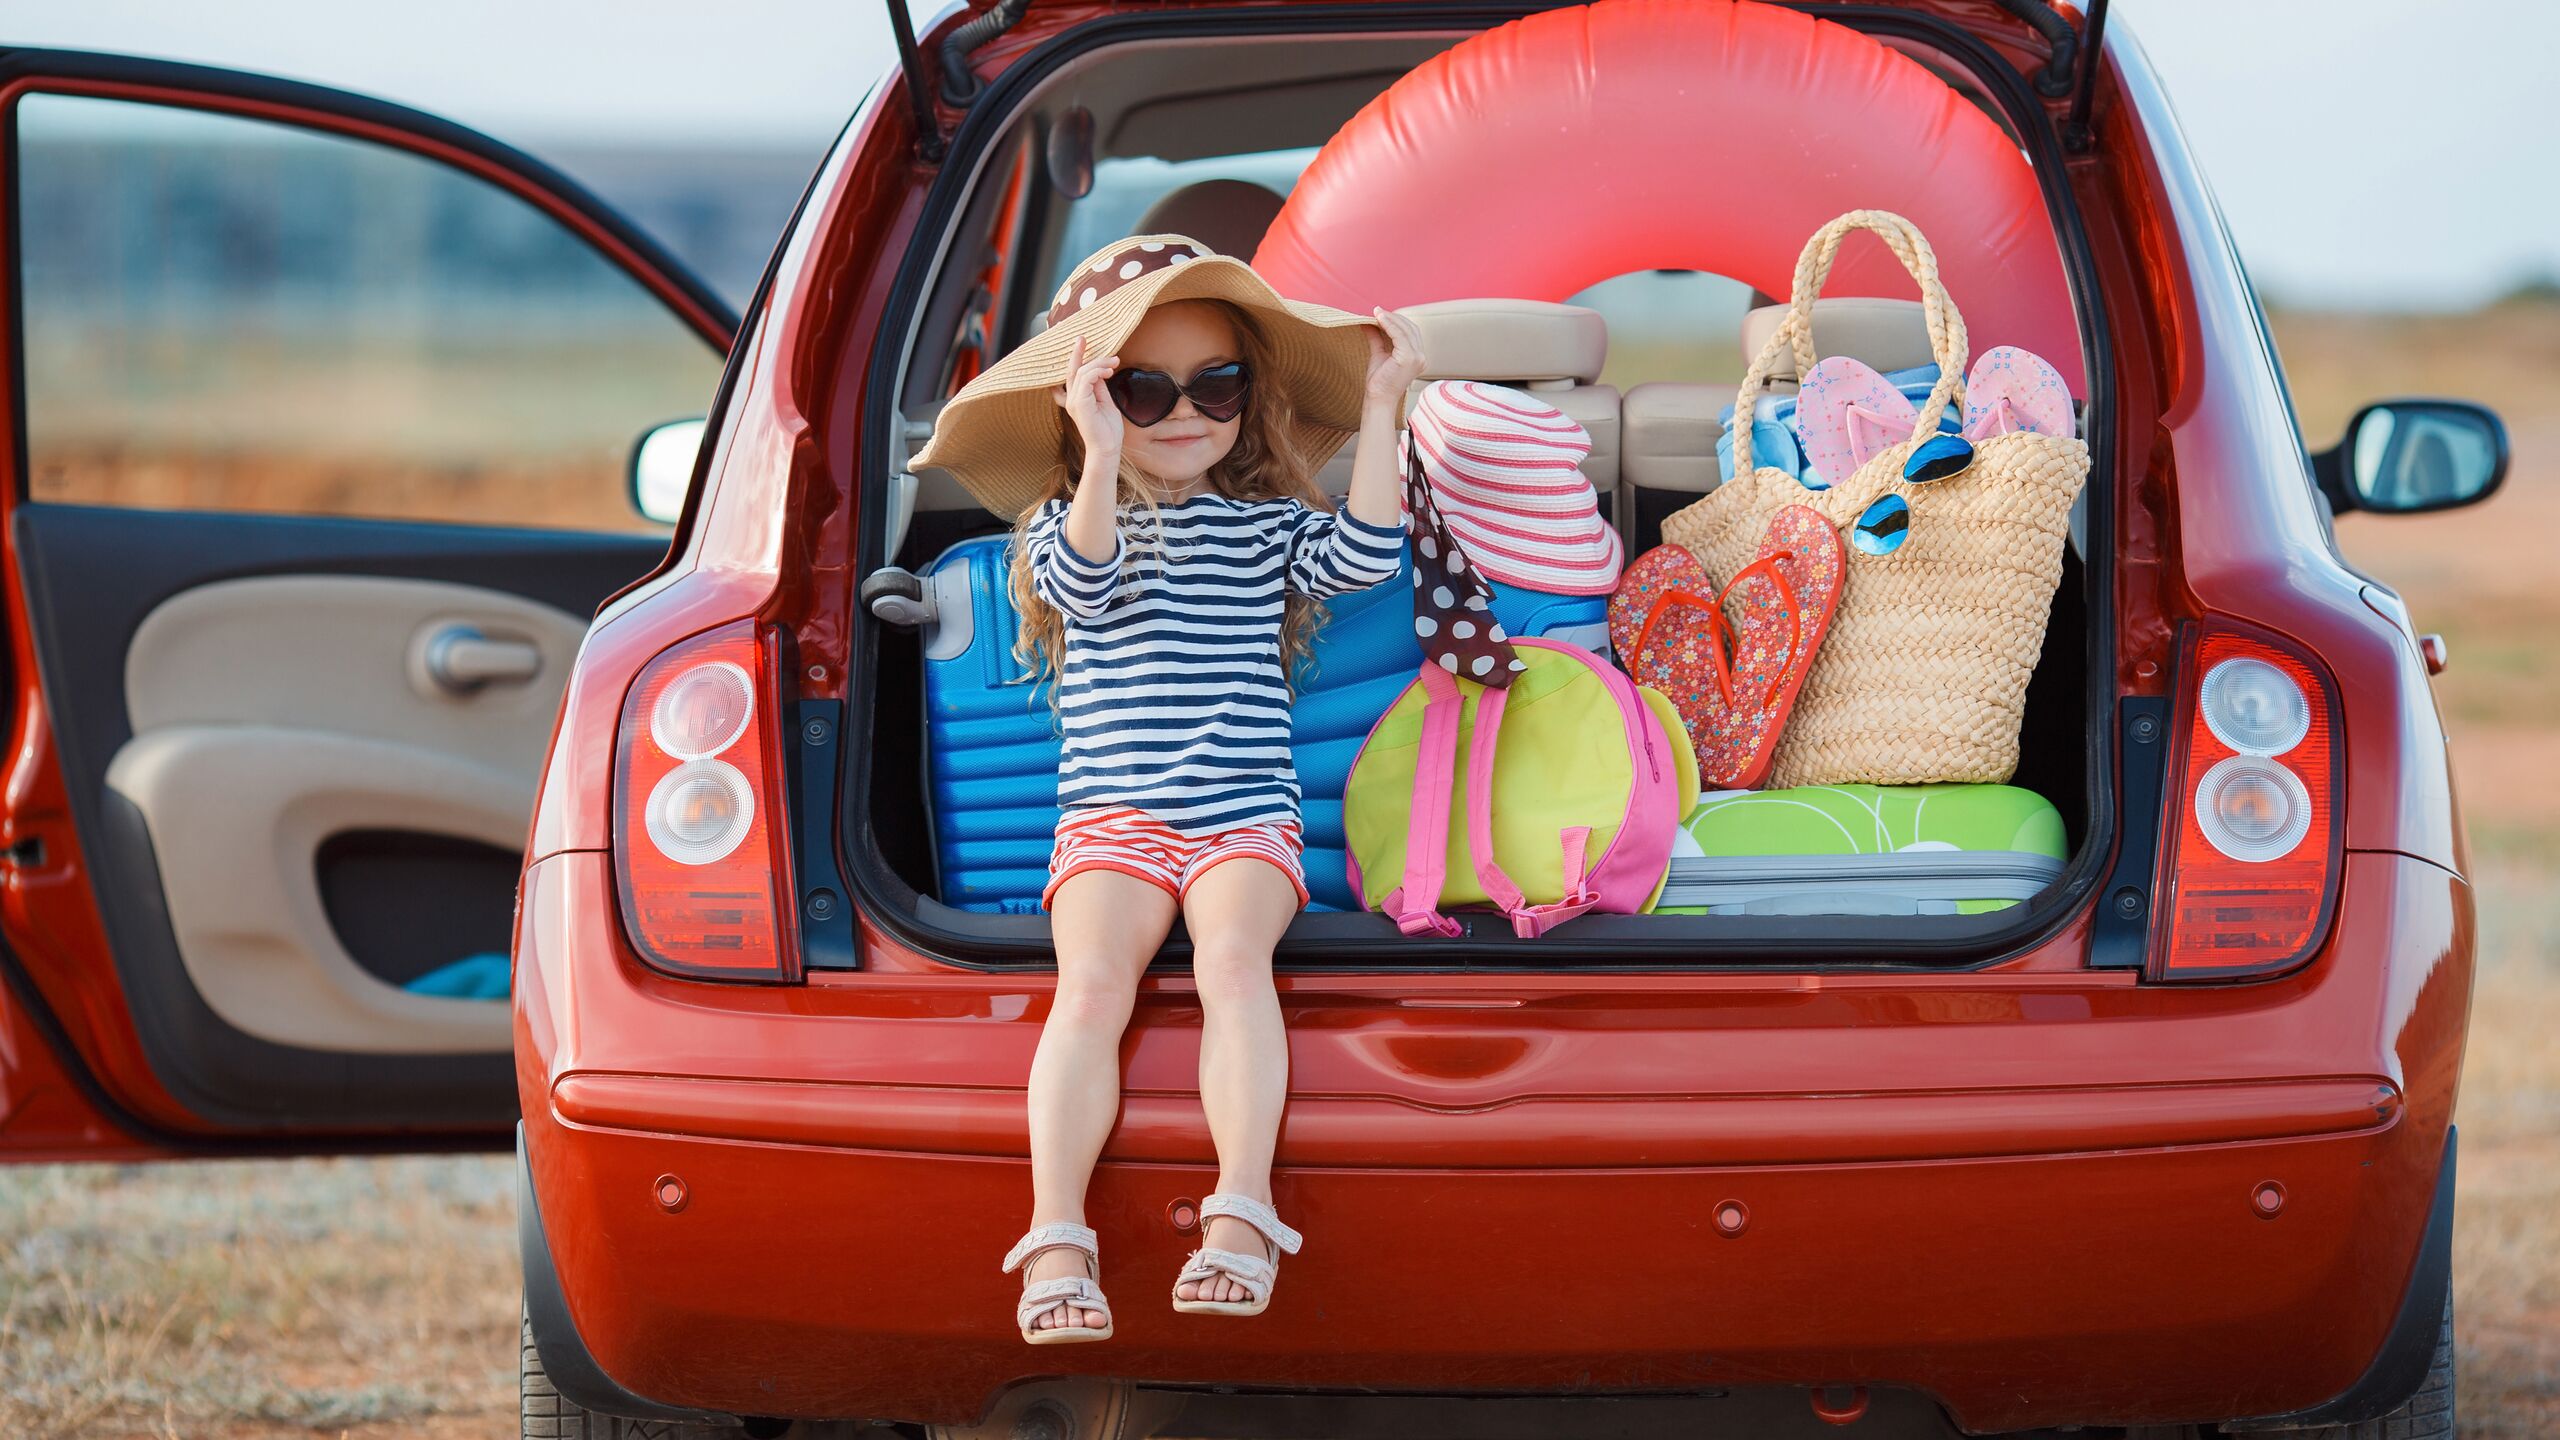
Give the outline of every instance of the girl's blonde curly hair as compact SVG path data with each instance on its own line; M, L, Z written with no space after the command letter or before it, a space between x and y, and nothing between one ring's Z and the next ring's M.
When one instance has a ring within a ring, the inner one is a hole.
M1257 379L1234 444L1205 478L1216 492L1240 503L1294 498L1322 512L1333 508L1292 439L1295 411L1288 394ZM1007 581L1021 621L1013 653L1035 679L1053 681L1064 656L1065 617L1036 592L1028 559L1027 530L1049 500L1071 500L1082 469L1083 446L1072 425L1064 426L1059 456L1040 493L1016 520ZM1293 693L1325 615L1321 602L1292 590L1285 597L1280 656ZM1135 561L1160 533L1158 484L1123 457L1119 479L1123 503L1142 512L1144 518L1124 544L1124 566ZM1236 339L1238 356L1257 378L1271 374L1266 340L1249 311L1226 300L1203 298L1168 303L1211 305L1224 316Z

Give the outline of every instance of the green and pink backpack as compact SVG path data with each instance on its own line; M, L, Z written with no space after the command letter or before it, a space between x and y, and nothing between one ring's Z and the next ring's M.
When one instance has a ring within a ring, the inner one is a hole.
M1639 913L1652 910L1665 883L1676 827L1698 794L1697 769L1685 729L1668 699L1639 685L1588 650L1560 641L1514 637L1507 642L1523 665L1502 688L1464 680L1430 662L1373 727L1352 766L1344 803L1350 886L1365 907L1389 915L1407 935L1462 933L1443 910L1480 904L1499 909L1526 939L1584 912Z

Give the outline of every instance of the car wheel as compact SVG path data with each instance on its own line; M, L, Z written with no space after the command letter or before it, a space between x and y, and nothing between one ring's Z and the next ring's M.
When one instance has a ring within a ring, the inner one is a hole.
M520 1333L520 1411L522 1440L750 1440L754 1433L745 1427L622 1418L594 1413L561 1396L552 1385L536 1349L529 1314L523 1317Z
M2268 1440L2384 1440L2452 1440L2456 1430L2454 1323L2452 1295L2447 1291L2438 1336L2424 1382L2405 1404L2387 1415L2358 1423L2285 1431L2231 1431L2233 1436L2264 1436Z

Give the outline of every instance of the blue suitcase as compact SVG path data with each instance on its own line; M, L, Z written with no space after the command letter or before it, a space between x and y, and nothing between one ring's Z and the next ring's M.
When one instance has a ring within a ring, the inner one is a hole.
M1018 621L1003 578L1008 535L962 541L941 555L924 577L937 611L924 633L928 788L942 901L959 909L1037 914L1057 815L1056 777L1062 751L1045 685L1033 685L1013 656ZM1369 729L1411 679L1422 657L1413 637L1410 573L1328 602L1328 619L1314 647L1315 672L1301 686L1294 707L1292 749L1301 787L1306 874L1314 909L1357 909L1347 882L1341 800L1350 765ZM1606 596L1562 596L1496 585L1492 611L1511 634L1566 640L1606 654Z

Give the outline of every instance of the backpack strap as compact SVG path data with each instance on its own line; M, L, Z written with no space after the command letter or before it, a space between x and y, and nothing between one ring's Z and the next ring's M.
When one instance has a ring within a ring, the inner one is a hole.
M1458 734L1464 700L1453 676L1436 664L1427 662L1419 670L1425 701L1418 746L1404 868L1404 883L1384 897L1380 907L1407 936L1430 934L1452 939L1462 933L1462 926L1437 910L1446 880L1446 850L1450 807L1456 776ZM1499 696L1505 692L1495 688L1487 696Z
M1533 940L1547 930L1592 908L1599 900L1598 892L1590 885L1585 863L1590 826L1567 827L1559 833L1566 893L1556 902L1532 905L1499 864L1494 852L1492 832L1493 769L1500 730L1509 689L1487 689L1479 697L1469 759L1467 828L1470 857L1481 888L1512 922L1516 936Z

